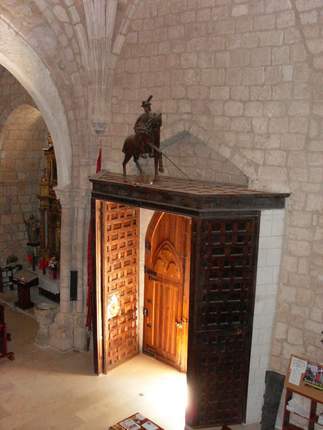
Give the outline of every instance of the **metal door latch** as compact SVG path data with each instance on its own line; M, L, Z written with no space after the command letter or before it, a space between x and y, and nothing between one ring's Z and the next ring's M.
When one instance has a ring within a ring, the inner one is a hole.
M182 329L183 327L183 322L181 321L176 321L176 323L175 323L177 328Z

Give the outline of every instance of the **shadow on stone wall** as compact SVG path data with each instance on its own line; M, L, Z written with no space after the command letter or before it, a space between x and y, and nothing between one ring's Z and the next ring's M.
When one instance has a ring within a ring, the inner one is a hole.
M248 185L248 179L230 160L226 159L199 139L189 133L184 131L162 142L161 147L163 152L192 179L210 181L220 183L242 185ZM184 177L169 160L164 157L165 175L175 177Z

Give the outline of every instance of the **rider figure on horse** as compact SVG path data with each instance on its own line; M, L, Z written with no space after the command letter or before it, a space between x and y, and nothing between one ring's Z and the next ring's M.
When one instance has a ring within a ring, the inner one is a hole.
M144 113L139 116L134 126L135 136L139 146L142 158L145 158L145 154L148 153L149 157L154 157L153 147L148 144L156 145L155 138L154 120L155 114L151 110L151 102L152 96L149 96L149 98L142 102L141 106L144 110Z
M128 162L132 157L137 167L141 174L143 173L138 161L140 157L146 158L148 153L150 158L154 158L155 172L155 180L158 176L158 172L164 172L163 166L162 153L160 150L160 130L162 123L162 113L155 113L151 111L151 104L152 94L147 100L143 101L141 105L145 112L139 116L134 126L135 134L127 137L123 145L122 150L125 155L123 162L123 173L126 177L126 166Z

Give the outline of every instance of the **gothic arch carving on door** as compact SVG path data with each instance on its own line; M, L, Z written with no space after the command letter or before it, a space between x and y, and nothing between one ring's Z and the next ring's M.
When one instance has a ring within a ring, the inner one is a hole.
M180 282L182 275L182 270L180 260L175 248L169 241L164 241L158 248L152 258L152 263L153 267L156 272L161 271L165 274L165 277L175 282Z

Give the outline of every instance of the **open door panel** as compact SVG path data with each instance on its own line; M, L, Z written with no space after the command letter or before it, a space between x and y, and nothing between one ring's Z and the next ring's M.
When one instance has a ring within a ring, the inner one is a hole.
M102 202L101 209L101 275L102 329L102 371L105 373L138 353L137 305L138 289L138 231L139 213L138 209L121 204L109 202Z

